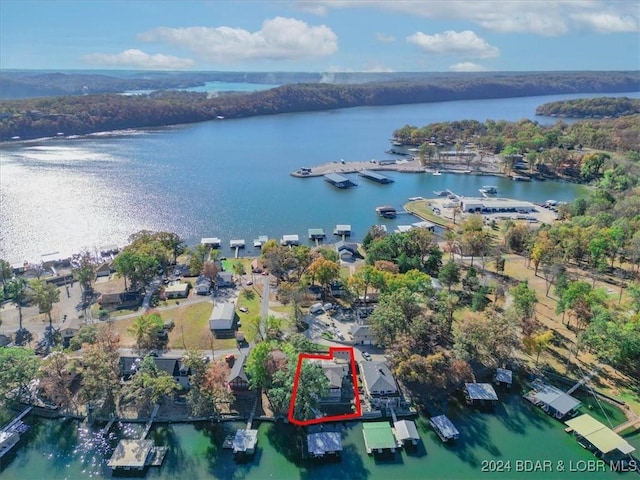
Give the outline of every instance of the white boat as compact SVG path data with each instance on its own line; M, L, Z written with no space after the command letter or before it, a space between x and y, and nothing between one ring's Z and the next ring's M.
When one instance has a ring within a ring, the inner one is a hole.
M482 186L482 187L479 191L482 193L493 195L498 193L498 190L496 186Z
M437 170L433 172L432 175L437 176L443 175Z
M424 198L420 196L416 196L418 197L409 197L408 201L417 201L424 200Z

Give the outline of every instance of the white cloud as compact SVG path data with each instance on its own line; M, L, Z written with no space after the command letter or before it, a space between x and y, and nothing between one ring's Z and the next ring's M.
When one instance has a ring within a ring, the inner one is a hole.
M503 33L532 33L547 36L555 36L564 34L575 28L587 28L599 33L611 32L606 28L618 28L613 31L638 31L640 20L640 13L635 0L482 0L461 0L451 1L433 0L429 1L401 0L390 1L368 0L317 0L304 2L308 9L311 5L327 8L369 8L382 9L435 19L470 21L488 30ZM603 15L608 18L597 18Z
M151 55L137 49L130 49L122 52L113 54L101 53L95 53L84 56L83 60L88 63L96 65L107 66L122 66L146 69L163 69L167 70L186 69L194 66L194 61L190 59L161 54L157 54Z
M467 31L457 32L449 30L439 34L429 35L418 32L406 38L407 42L414 44L424 52L429 54L454 55L472 58L493 58L499 56L499 49L491 45L471 31Z
M397 40L396 39L395 37L384 33L376 33L375 36L376 40L382 43L393 43Z
M639 22L630 16L622 16L610 13L581 13L570 16L576 23L599 33L616 33L635 32L639 30Z
M469 62L463 62L457 63L449 66L449 70L455 72L472 72L487 71L487 68L475 63Z
M196 55L212 63L235 63L245 60L263 59L276 60L292 60L331 55L338 50L337 35L326 25L310 26L306 22L291 18L276 17L264 21L261 30L253 33L243 29L224 26L220 27L198 27L172 28L162 27L140 34L139 39L143 41L157 41L186 48Z

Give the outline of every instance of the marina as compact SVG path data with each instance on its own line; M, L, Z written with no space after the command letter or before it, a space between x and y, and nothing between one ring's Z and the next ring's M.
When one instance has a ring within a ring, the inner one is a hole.
M343 189L355 186L357 186L357 184L351 180L346 176L335 173L329 173L324 175L325 181L340 189Z

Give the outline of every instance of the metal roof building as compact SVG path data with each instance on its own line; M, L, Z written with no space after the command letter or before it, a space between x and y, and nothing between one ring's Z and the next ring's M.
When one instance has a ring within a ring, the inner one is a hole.
M579 440L584 440L603 455L619 453L622 454L630 454L636 449L612 430L586 413L564 423L575 433Z

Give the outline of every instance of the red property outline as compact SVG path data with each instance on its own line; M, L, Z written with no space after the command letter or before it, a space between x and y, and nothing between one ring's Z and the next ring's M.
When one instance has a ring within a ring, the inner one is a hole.
M354 350L352 347L330 347L328 355L314 354L303 353L299 355L289 409L288 416L289 422L296 425L303 426L335 421L341 421L360 418L362 413L358 384ZM334 352L339 352L341 351L348 352L350 356L351 370L351 374L353 381L354 394L355 398L356 412L351 414L343 414L307 420L299 420L294 418L295 401L297 393L303 359L334 360Z

